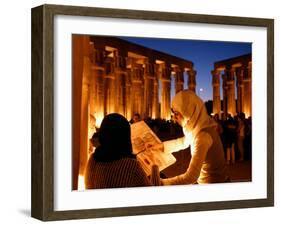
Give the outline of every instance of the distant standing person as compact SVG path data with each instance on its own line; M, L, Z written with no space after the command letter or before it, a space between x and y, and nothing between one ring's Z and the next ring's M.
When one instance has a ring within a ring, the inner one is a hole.
M239 161L243 161L244 159L244 147L245 131L245 121L244 123L245 118L243 114L240 114L238 118L237 135L237 144L239 152Z
M131 124L141 121L141 117L139 113L135 113L133 116L133 117L130 122Z
M219 118L219 116L220 115L216 114L214 115L214 119L217 124L216 129L218 133L220 136L221 137L223 133L223 128L221 124L221 122Z
M235 150L236 132L236 125L235 120L230 116L232 115L228 114L227 119L225 123L225 139L227 151L226 154L227 154L226 158L227 160L227 164L231 164L230 163L234 164L235 162Z

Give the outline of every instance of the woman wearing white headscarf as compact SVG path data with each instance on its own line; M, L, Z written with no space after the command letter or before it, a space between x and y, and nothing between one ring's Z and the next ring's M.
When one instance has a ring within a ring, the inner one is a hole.
M174 118L183 128L184 137L169 141L164 142L164 152L171 153L184 149L190 146L192 156L188 167L185 173L175 177L161 180L164 185L189 184L197 183L201 184L208 183L215 183L224 182L227 180L223 148L222 144L216 129L216 123L209 116L206 111L203 101L193 92L189 90L183 90L176 94L172 102L172 110L174 114Z

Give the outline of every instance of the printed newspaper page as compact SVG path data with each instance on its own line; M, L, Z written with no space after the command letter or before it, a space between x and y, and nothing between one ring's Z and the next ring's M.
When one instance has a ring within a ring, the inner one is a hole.
M166 168L176 162L176 158L171 154L164 153L162 149L163 144L159 138L155 134L148 126L144 121L140 121L131 125L131 135L133 150L147 175L151 175L151 167L154 165L158 165L160 171Z

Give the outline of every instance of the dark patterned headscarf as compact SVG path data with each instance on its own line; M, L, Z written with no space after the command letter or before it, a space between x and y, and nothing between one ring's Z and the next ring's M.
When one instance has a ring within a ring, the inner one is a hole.
M101 124L99 132L99 142L100 144L95 151L94 155L94 159L98 162L109 162L120 159L125 158L135 158L132 152L131 133L130 125L126 118L119 114L113 113L105 116Z

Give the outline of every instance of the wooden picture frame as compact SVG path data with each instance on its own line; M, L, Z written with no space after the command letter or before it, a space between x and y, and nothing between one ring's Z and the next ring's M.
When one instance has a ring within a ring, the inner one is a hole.
M56 220L107 217L152 214L158 214L180 212L242 208L274 206L274 19L268 19L237 17L188 14L131 10L99 8L52 5L43 5L32 9L32 123L32 188L31 213L32 217L45 221ZM197 23L223 25L232 25L262 27L267 29L267 173L267 198L243 200L189 203L183 203L164 205L142 206L113 208L81 209L65 211L54 211L54 140L53 138L54 130L54 19L55 15L62 15L129 19Z

